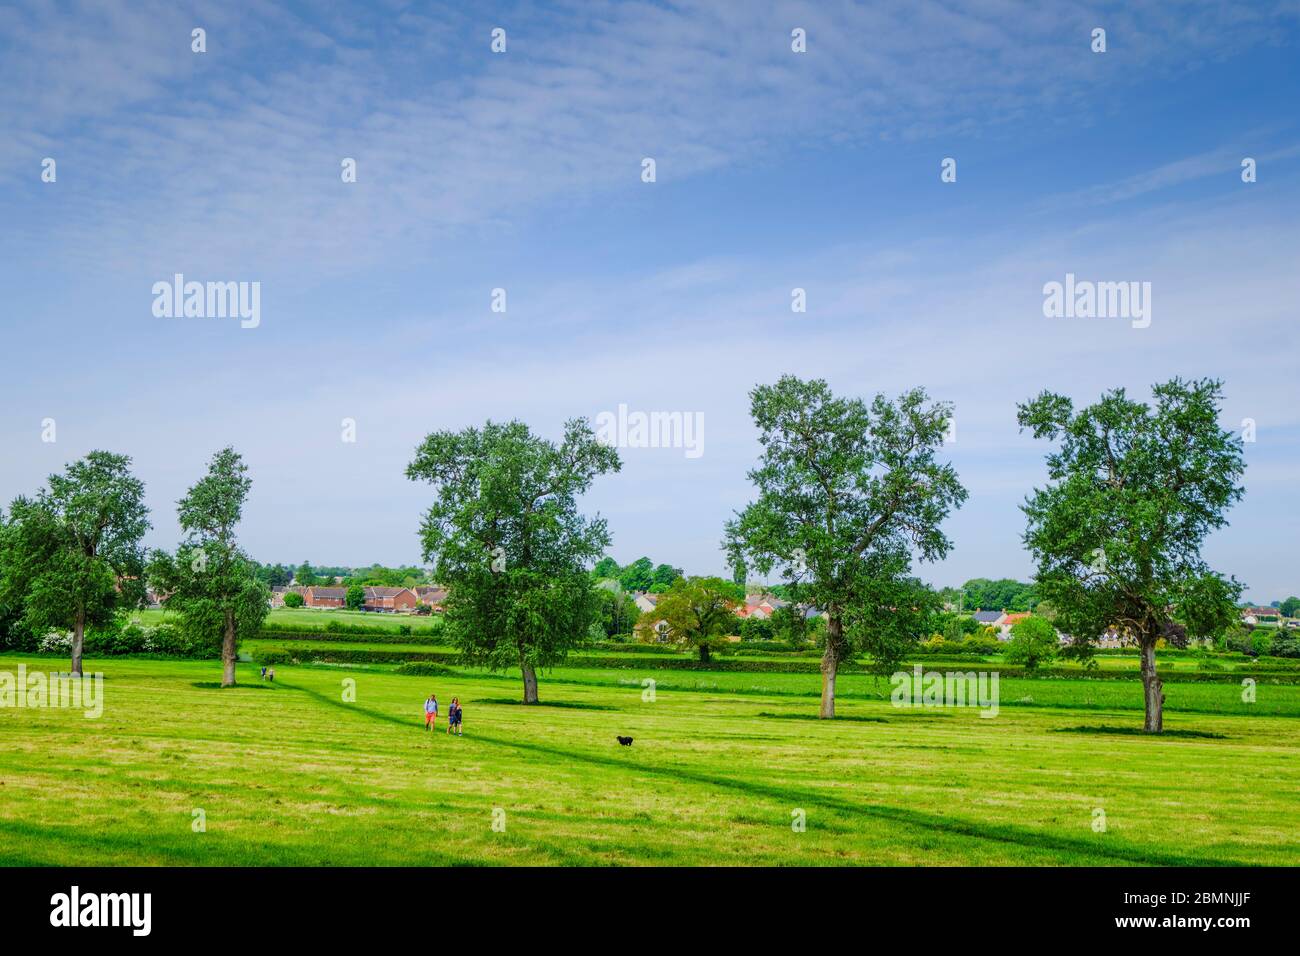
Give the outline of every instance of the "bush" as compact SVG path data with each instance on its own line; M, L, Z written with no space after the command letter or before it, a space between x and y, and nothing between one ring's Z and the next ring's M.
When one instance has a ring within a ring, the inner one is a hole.
M256 663L269 666L288 664L295 660L294 655L288 650L284 648L267 647L261 649L253 655Z
M399 674L421 676L457 676L457 672L442 664L425 661L403 663L397 667L394 672Z
M38 651L42 653L57 653L70 654L72 645L72 634L68 632L49 632L41 637L38 646Z
M304 606L305 600L302 594L293 591L284 593L284 606L290 608L300 608Z
M1289 633L1279 632L1271 638L1268 653L1273 656L1287 658L1300 658L1300 634L1293 632Z
M773 625L771 620L750 617L743 619L740 623L738 630L739 635L744 642L771 641L774 633Z
M111 626L90 631L86 635L85 650L88 655L103 656L118 656L145 652L145 629L134 622L119 626Z

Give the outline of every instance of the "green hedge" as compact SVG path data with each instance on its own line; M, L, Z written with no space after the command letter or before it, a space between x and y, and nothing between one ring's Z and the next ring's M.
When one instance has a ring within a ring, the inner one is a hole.
M378 641L389 639L400 639L408 642L411 638L426 637L436 637L442 633L442 620L434 618L437 623L418 626L406 623L398 624L395 630L364 625L335 620L327 620L321 628L309 627L299 622L289 623L280 623L270 620L264 622L261 630L264 635L277 637L289 634L332 635L343 635L373 637Z

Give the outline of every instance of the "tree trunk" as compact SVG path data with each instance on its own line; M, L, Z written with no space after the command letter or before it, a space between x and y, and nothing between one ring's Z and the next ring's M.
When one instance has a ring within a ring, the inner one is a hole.
M826 646L821 664L822 680L822 692L819 715L820 719L830 719L835 717L835 685L837 669L842 651L842 622L838 613L832 612L828 620Z
M702 663L710 663L710 646L706 643L702 643L698 645L699 655L699 661Z
M1151 733L1161 733L1163 729L1162 721L1164 697L1162 690L1162 683L1157 674L1155 655L1155 639L1144 639L1141 648L1141 674L1144 687L1145 718L1144 731Z
M79 677L83 675L83 661L85 626L86 617L84 608L78 608L74 624L71 652L71 675Z
M521 661L521 667L524 685L524 698L523 702L526 704L537 704L539 701L538 694L537 679L534 667L529 663Z
M236 682L235 672L236 656L236 632L234 612L228 608L225 613L225 623L222 650L223 671L222 686L226 687L235 686Z

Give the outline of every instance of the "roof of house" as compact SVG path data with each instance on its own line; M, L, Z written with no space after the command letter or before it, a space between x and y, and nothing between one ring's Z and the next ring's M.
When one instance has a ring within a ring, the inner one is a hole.
M308 589L314 597L346 599L347 589L335 587L310 587Z
M374 597L393 597L405 591L411 590L404 587L376 586L365 586L365 594L367 598Z
M1005 616L1003 611L975 611L972 618L979 623L989 624L998 622Z

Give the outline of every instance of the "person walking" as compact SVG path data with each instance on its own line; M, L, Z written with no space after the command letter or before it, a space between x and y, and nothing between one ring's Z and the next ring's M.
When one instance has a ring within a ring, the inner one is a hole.
M449 709L448 720L448 734L454 733L458 736L462 736L462 729L463 711L459 701L458 697L454 697Z
M425 721L426 731L433 730L436 726L436 719L438 712L438 704L436 694L431 693L425 704Z

